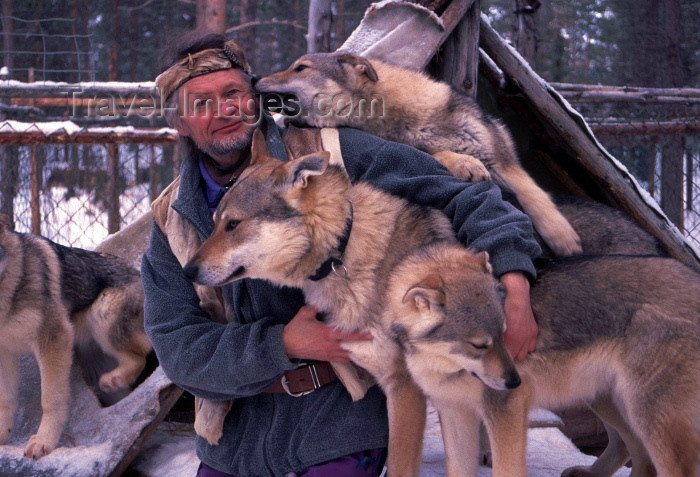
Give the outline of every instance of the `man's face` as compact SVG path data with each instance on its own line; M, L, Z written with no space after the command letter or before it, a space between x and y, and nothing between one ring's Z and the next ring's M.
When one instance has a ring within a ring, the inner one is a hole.
M179 89L179 108L175 126L180 134L191 138L199 148L225 167L232 154L249 146L256 124L257 110L251 86L241 71L236 69L230 69L215 72L196 77L183 84Z

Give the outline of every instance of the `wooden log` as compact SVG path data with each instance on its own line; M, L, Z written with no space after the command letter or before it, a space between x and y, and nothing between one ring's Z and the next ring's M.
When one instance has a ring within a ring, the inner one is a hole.
M101 98L105 97L125 97L138 96L142 98L157 98L160 102L160 96L153 82L140 82L136 83L120 82L83 82L77 83L55 82L50 81L35 83L30 83L13 80L0 80L0 97L23 98L35 97L40 98L62 97L71 98L87 98L97 96Z
M108 156L108 183L107 187L108 205L108 233L112 234L119 230L121 221L120 212L120 206L119 175L119 145L114 143L107 144Z
M523 95L530 103L542 122L549 128L553 139L565 150L571 150L573 155L598 184L602 193L606 196L608 203L621 209L632 217L657 238L667 247L672 256L695 268L700 270L700 259L691 247L681 236L667 217L647 202L632 184L630 177L626 177L613 163L574 115L564 107L548 89L546 82L538 76L534 72L511 47L506 44L488 23L487 19L482 15L480 35L480 45L489 56L511 81L519 87Z
M437 77L476 99L479 59L479 51L478 44L479 38L480 2L476 0L471 6L444 44L442 58L438 66Z
M597 85L551 82L550 85L560 93L575 92L603 92L618 93L641 94L647 94L653 96L680 96L690 98L700 98L700 89L696 88L661 88L643 87L621 86Z
M148 439L156 430L158 426L163 420L182 394L183 390L174 384L172 384L160 391L158 398L159 400L159 409L156 415L148 425L144 427L132 445L124 455L119 463L109 475L109 477L118 477L123 475L140 450Z
M700 132L700 123L688 117L687 121L678 120L674 121L663 121L653 122L641 121L619 122L611 122L607 121L599 123L589 123L589 126L596 135L603 136L632 135L673 135L696 134Z

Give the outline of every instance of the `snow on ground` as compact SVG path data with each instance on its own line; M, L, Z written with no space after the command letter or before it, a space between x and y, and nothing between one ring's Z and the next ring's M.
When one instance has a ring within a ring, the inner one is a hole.
M20 363L20 389L19 400L21 406L17 414L9 445L0 446L0 476L90 477L110 475L144 429L159 412L159 393L171 384L159 367L130 394L113 406L101 407L94 394L88 387L74 365L71 371L71 403L69 420L59 444L61 446L48 455L36 461L23 457L23 451L29 437L36 432L41 416L39 375L35 360L29 356L24 356ZM166 477L170 474L153 474Z
M149 477L193 477L199 464L194 451L194 433L191 425L167 423L161 424L156 432L146 444L132 465L134 469ZM569 439L556 427L530 429L528 433L528 450L527 454L528 476L533 477L559 477L563 470L574 465L590 465L596 458L581 453ZM425 435L420 477L437 477L446 475L444 451L437 414L434 408L430 407ZM490 477L492 473L490 468L481 466L478 477ZM623 468L613 477L628 477L631 469Z

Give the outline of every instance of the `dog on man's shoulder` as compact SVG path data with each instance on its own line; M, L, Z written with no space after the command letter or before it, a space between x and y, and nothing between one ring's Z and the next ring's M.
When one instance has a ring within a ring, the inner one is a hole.
M35 355L40 371L42 416L37 433L31 437L25 448L25 456L37 459L48 454L56 447L69 415L70 395L69 375L74 348L95 341L102 351L116 359L118 366L99 378L100 390L107 392L130 388L144 368L151 345L143 329L143 292L139 272L115 256L59 245L41 236L11 231L6 216L0 216L0 336L0 444L7 444L11 437L16 413L18 409L19 369L19 355L29 353Z

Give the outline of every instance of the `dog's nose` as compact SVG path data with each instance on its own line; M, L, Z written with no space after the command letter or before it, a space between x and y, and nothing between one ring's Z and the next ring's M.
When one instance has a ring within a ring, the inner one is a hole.
M507 389L513 389L517 387L521 384L521 379L518 373L516 372L512 372L508 377L505 382L505 385Z
M193 281L197 278L198 274L198 266L192 263L187 263L183 269L184 274L188 280Z

